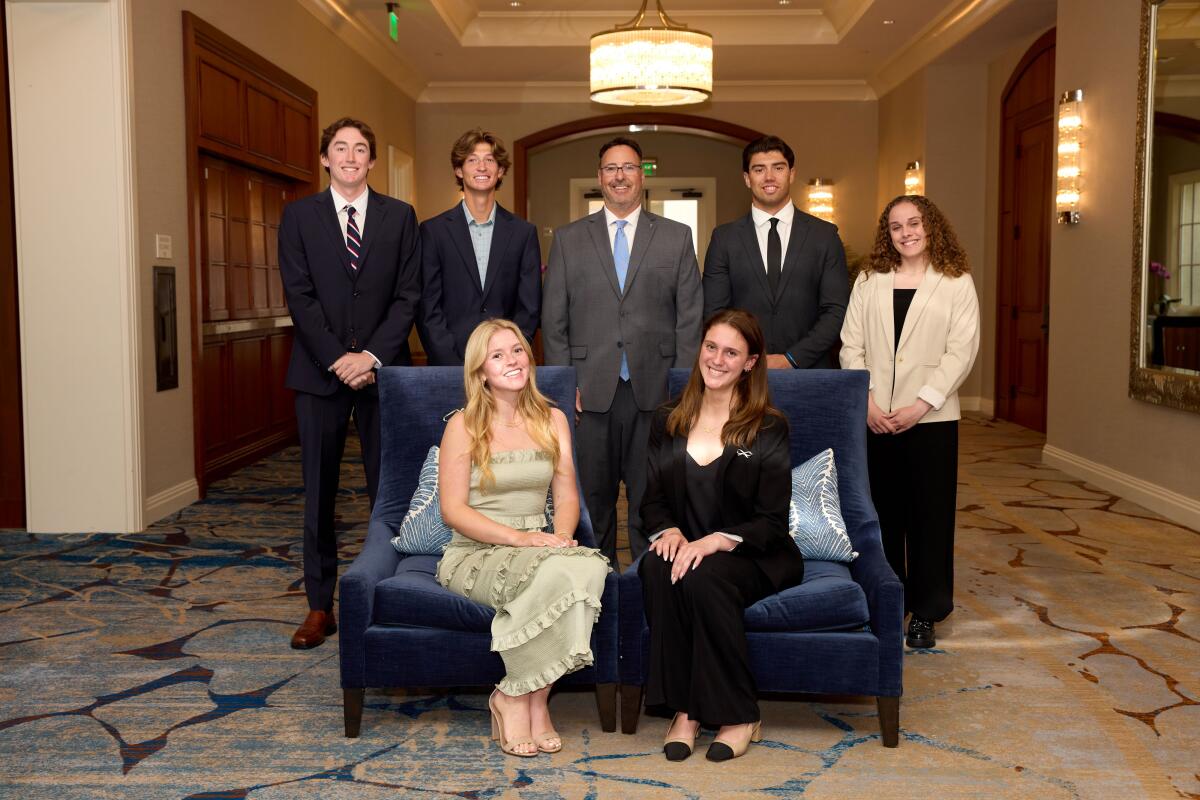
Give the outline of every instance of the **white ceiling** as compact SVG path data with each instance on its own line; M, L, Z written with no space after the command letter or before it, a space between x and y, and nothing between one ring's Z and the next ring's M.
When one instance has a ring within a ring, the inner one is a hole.
M917 70L953 50L962 58L961 42L984 47L991 41L1039 31L1054 23L1055 0L793 0L785 6L776 0L664 0L665 10L675 21L714 35L714 99L752 99L870 99L885 93ZM413 97L427 102L477 98L547 100L587 99L589 35L629 20L638 11L639 0L522 0L515 8L509 0L400 0L398 44L388 40L385 0L297 0ZM646 19L658 19L651 0Z

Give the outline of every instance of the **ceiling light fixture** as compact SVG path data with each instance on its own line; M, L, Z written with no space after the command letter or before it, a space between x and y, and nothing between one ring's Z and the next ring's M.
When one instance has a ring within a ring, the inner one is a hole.
M593 35L590 40L591 67L590 72L591 100L600 103L629 106L671 106L703 102L712 95L712 37L708 33L692 30L668 17L663 9L661 0L656 0L659 25L642 26L647 10L647 0L642 0L641 7L632 19L613 28Z
M895 21L894 19L884 19L881 24L888 25L892 25L896 22Z

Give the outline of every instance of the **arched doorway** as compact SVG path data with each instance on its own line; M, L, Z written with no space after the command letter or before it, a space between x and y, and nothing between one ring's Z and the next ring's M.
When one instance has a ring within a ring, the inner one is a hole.
M1053 215L1055 29L1051 29L1036 40L1019 62L1002 93L1002 117L998 246L996 376L995 415L1040 432L1046 430L1049 297L1050 226Z
M523 218L527 216L528 198L528 160L530 150L553 143L608 130L629 130L630 126L677 130L712 134L747 143L761 136L760 132L737 124L700 116L666 112L627 112L590 117L565 123L538 131L516 140L513 145L513 160L514 212Z

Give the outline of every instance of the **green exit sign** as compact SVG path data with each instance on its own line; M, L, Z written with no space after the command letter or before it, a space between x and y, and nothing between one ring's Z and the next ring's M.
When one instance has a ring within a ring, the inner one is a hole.
M396 11L394 3L388 3L388 10L389 37L394 42L398 42L398 15Z
M642 161L642 165L643 175L646 177L655 177L657 170L657 160L653 158L647 158Z

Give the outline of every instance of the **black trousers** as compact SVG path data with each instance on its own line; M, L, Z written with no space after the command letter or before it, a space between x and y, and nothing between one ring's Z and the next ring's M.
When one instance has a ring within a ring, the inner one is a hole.
M333 395L322 396L301 392L296 392L296 408L305 496L303 550L304 584L310 610L331 611L336 583L338 558L335 525L335 503L339 486L340 470L350 419L353 414L359 435L370 503L372 508L377 495L380 467L380 431L377 390L371 388L355 391L342 385Z
M651 551L640 561L639 574L650 638L649 671L646 684L646 705L663 705L712 727L753 722L760 720L756 688L750 668L744 624L744 610L775 591L765 574L749 559L734 552L719 552L704 558L699 566L673 585L670 581L671 564Z
M904 584L906 610L919 617L935 622L946 618L953 609L953 557L957 486L958 420L941 422L921 423L898 435L868 433L868 468L872 496L880 521L884 550L890 565Z
M636 403L631 386L627 381L619 380L613 402L608 412L582 412L576 431L580 482L599 548L613 563L617 563L616 553L617 505L621 481L625 484L628 512L629 545L633 559L637 559L649 546L641 525L640 508L646 480L646 450L653 411L640 411Z

